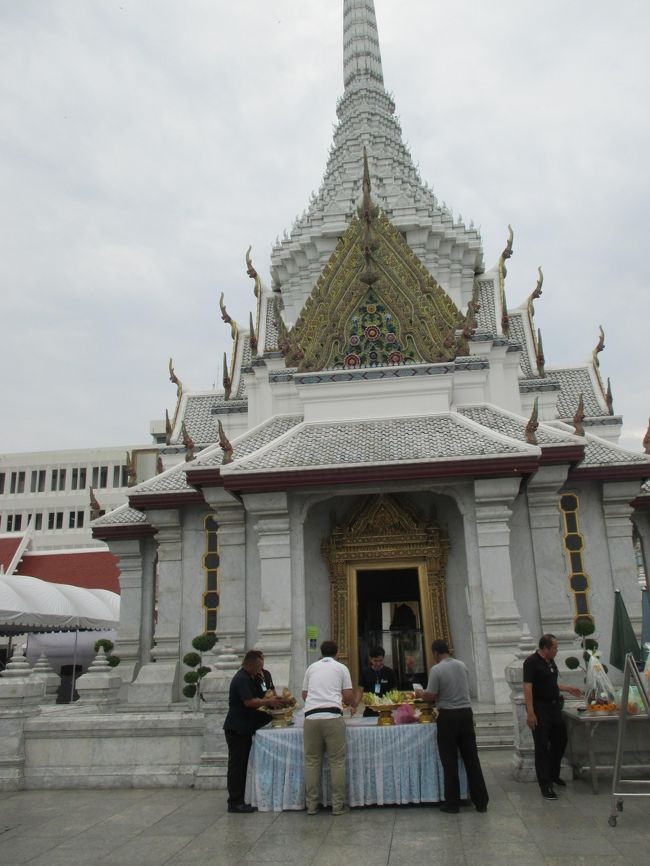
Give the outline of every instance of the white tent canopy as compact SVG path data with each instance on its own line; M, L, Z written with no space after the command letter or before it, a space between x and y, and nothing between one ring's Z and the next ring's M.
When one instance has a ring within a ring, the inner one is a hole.
M63 584L52 583L25 575L0 575L0 634L17 634L29 632L65 631L86 629L99 630L115 629L119 622L120 598L118 594L103 589L89 589Z

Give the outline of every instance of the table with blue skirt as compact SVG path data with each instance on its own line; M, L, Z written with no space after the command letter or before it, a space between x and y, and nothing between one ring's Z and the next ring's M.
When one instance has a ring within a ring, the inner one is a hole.
M444 777L436 745L436 724L421 724L378 726L370 719L371 724L348 725L346 730L347 740L346 774L347 778L347 802L353 807L372 805L435 803L444 800ZM263 728L256 733L250 757L247 777L246 800L262 811L300 810L305 808L303 741L303 727ZM326 757L323 764L322 801L324 805L329 805L329 773ZM464 767L459 755L459 774L461 799L468 798L467 780Z

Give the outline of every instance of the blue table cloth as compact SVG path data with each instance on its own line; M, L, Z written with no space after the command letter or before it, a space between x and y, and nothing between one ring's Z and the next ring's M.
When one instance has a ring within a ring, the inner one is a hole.
M375 725L347 727L347 788L349 805L354 806L438 802L444 799L443 771L438 756L435 725L402 725L379 727ZM300 810L305 808L303 761L303 727L284 729L263 729L256 732L248 770L246 800L262 811ZM329 771L324 760L322 791L324 804L329 803ZM459 771L462 799L468 796L465 769L459 758Z

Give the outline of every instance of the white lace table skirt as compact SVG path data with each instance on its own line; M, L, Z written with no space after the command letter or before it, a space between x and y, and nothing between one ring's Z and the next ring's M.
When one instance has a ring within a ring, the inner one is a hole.
M436 725L379 726L347 727L347 758L346 765L348 804L354 806L438 802L444 799L444 780L436 743ZM305 808L303 761L303 728L296 728L259 730L255 736L247 776L246 800L262 811L300 810ZM324 804L329 803L329 770L324 760L322 791ZM461 799L468 796L465 769L459 757Z

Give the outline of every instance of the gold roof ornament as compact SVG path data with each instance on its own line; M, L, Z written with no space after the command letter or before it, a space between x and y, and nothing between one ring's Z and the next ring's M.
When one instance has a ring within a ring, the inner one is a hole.
M224 351L223 360L223 377L224 399L229 400L231 395L232 381L229 372L227 360L227 355Z
M252 312L249 312L249 341L252 355L257 357L258 351L258 342L253 321Z
M585 414L583 394L581 393L579 397L578 406L573 418L574 432L576 436L585 436L584 421L586 416Z
M162 457L160 453L158 453L156 460L156 474L161 474L164 470L164 466Z
M250 255L252 248L250 245L245 255L247 270L247 275L255 281L254 292L256 298L261 297L261 280L256 270L253 265L252 259Z
M543 378L545 377L545 359L542 340L541 329L538 328L537 332L536 349L536 362L539 376Z
M536 436L536 432L539 426L538 415L539 398L536 397L530 417L525 429L525 438L527 443L533 445L538 445L538 441Z
M373 252L378 248L373 233L373 224L380 211L371 199L371 184L368 161L367 151L364 145L363 154L363 179L362 184L363 196L362 203L358 211L359 216L363 224L363 247L365 262L365 268L359 279L368 286L372 286L378 279L378 274L373 268L372 260Z
M223 321L231 326L231 336L233 340L236 340L238 336L238 326L234 319L228 314L224 301L224 293L222 292L220 296L219 304L221 312L221 317Z
M173 428L169 416L168 410L166 408L165 413L165 441L167 446L169 446L171 442L171 438L173 433Z
M178 378L175 372L173 365L173 360L170 356L169 363L169 378L172 383L176 385L177 391L177 400L180 400L183 392L183 387L182 383Z
M613 397L610 378L608 376L607 383L607 389L605 397L609 414L612 415L614 414Z
M542 294L542 289L544 278L541 266L538 266L538 276L535 288L528 298L527 303L528 316L531 329L534 338L535 334L534 321L535 312L534 305L534 301L540 298Z
M187 463L195 458L195 444L188 431L184 420L183 419L181 426L182 441L186 449L185 460Z
M232 462L233 458L233 448L225 433L221 420L218 420L218 428L219 444L223 452L222 465L226 465Z
M650 420L649 418L648 428L642 442L643 447L646 454L650 454Z
M292 329L288 332L278 314L278 345L285 357L286 366L307 372L443 362L455 358L459 351L456 340L450 346L447 337L463 329L465 318L408 245L403 235L373 203L370 197L370 181L366 157L364 161L364 190L362 204L335 248Z
M133 452L126 451L127 488L133 487L137 482L137 472L135 456Z
M183 394L183 384L177 376L174 369L173 360L170 356L169 363L169 378L172 383L176 385L176 390L177 396L176 405L174 413L173 423L170 425L172 429L175 427L178 416L181 401ZM169 444L168 440L167 444ZM170 436L171 438L171 431Z
M513 245L514 233L511 225L509 223L508 228L508 234L506 246L502 252L498 262L498 267L500 296L502 312L501 325L503 333L507 335L509 328L509 319L505 288L505 279L507 275L506 261L513 255Z
M605 334L602 326L599 326L599 330L600 334L598 342L592 353L592 357L595 368L598 369L600 365L600 362L598 356L605 348Z
M95 495L93 488L89 487L90 516L91 521L99 518L102 514L102 509L100 504Z

